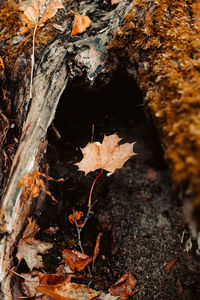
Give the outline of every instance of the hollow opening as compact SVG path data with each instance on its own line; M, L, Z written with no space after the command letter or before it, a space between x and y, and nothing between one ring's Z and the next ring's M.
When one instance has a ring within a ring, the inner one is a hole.
M69 216L75 211L81 211L86 216L88 209L88 199L91 186L100 170L91 172L85 176L74 164L82 159L82 154L80 149L86 146L88 142L95 141L102 142L104 135L110 135L117 132L123 143L136 142L134 150L137 154L128 160L122 168L117 170L110 177L105 170L96 183L92 195L92 204L96 202L81 234L82 248L86 254L92 256L98 234L102 233L99 253L92 271L92 281L90 287L107 292L109 286L125 273L130 272L139 281L139 286L135 291L137 299L152 299L159 295L160 299L172 298L179 295L180 291L177 287L177 280L184 281L186 277L190 277L189 270L185 271L183 263L178 265L174 272L174 279L172 280L168 273L163 271L163 266L174 258L184 256L180 243L177 237L181 235L185 225L178 205L171 190L170 178L167 166L164 161L162 148L156 132L152 123L146 112L141 93L133 81L125 76L117 75L106 87L93 91L85 90L73 84L65 89L59 103L54 121L48 132L48 143L47 152L41 167L46 172L54 178L63 178L65 182L46 182L47 188L57 200L58 205L46 194L43 208L39 207L35 212L40 230L36 237L42 241L53 243L54 247L48 253L43 255L44 266L45 272L56 273L62 261L62 250L67 249L76 249L81 252L78 242L76 225L69 222ZM191 298L196 297L195 289L192 285L195 281L191 281L190 292ZM88 284L86 276L82 283ZM23 270L27 266L20 264ZM182 286L183 294L186 287Z

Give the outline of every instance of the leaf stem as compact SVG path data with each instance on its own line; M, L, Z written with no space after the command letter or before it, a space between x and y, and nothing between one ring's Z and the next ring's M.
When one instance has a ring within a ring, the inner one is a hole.
M93 190L95 183L97 180L101 175L103 171L103 169L101 169L101 171L96 178L95 178L91 187L89 196L88 207L92 206L91 205L91 199Z
M32 51L31 67L31 72L30 87L30 99L32 99L32 88L33 80L33 76L35 61L35 41L36 33L38 25L38 20L34 28L33 36Z

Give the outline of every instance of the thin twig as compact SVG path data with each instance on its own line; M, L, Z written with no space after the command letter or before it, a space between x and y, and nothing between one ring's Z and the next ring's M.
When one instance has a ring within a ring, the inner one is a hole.
M91 212L91 210L96 203L97 201L96 199L92 205L88 207L88 210L84 221L81 227L78 226L78 224L75 214L75 208L73 208L73 214L74 218L77 231L78 237L78 244L82 252L83 253L84 253L83 246L82 248L81 236L81 232L88 220L89 216Z
M32 91L33 85L32 87L33 81L33 74L34 70L35 56L35 41L36 33L38 25L38 19L34 28L33 36L32 51L31 67L31 72L30 87L30 99L32 99Z
M77 231L78 243L78 244L80 248L82 253L85 254L84 251L83 246L82 248L81 236L81 232L88 220L89 216L91 212L92 207L96 204L97 200L95 200L93 204L88 207L88 210L84 221L81 227L78 226L78 224L75 214L75 209L73 206L73 214L74 218ZM88 265L87 267L90 277L92 277L92 273L90 268Z
M16 272L11 269L9 269L9 273L10 272L19 277L27 281L32 281L32 279L29 279L24 276L23 276L20 274Z

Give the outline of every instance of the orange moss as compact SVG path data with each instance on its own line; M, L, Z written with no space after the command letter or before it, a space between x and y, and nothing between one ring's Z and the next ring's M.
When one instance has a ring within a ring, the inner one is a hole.
M30 22L26 25L24 22L24 16L22 11L20 11L19 6L15 0L8 0L10 1L5 1L1 7L0 14L0 37L1 55L4 61L6 69L12 72L14 64L17 58L23 53L28 55L32 53L32 40L34 25L31 26ZM49 20L50 21L45 22L44 26L38 27L35 41L35 45L36 49L40 49L45 46L53 40L58 33L58 31L53 27L53 23L55 20L55 16Z
M173 180L176 187L180 188L186 185L195 198L194 206L200 206L200 91L200 17L199 19L200 6L199 1L191 0L190 1L180 0L175 1L165 0L150 1L146 0L134 0L132 10L126 15L124 26L118 29L115 33L114 38L107 48L111 50L130 57L130 61L137 67L137 80L140 87L146 96L145 99L149 106L159 129L166 148L165 156L172 170Z

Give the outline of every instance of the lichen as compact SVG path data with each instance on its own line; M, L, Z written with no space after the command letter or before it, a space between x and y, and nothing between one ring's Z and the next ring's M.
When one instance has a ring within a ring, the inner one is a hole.
M172 1L168 0L134 0L131 11L126 15L124 25L116 31L113 39L108 48L114 52L124 56L128 55L134 67L137 81L145 96L145 100L151 111L161 135L165 146L165 157L169 164L172 172L174 186L179 189L185 187L192 193L195 200L194 207L200 206L200 96L200 20L199 15L200 9L200 5L199 1L191 0L187 1L183 0Z

